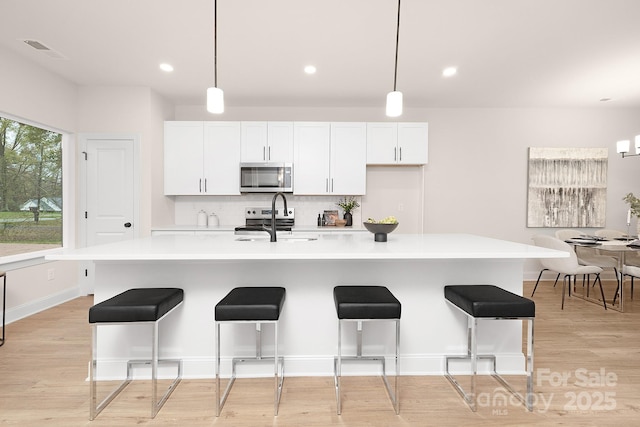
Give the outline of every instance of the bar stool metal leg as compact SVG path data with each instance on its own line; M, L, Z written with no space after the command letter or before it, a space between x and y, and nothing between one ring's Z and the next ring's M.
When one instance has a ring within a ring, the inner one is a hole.
M3 288L2 305L3 303L2 310L2 336L0 340L0 346L4 345L5 339L5 324L6 302L6 274L4 271L0 271L0 275L3 279Z
M274 415L278 415L279 406L284 380L284 358L278 355L278 321L216 321L215 329L216 337L216 350L215 354L216 378L216 416L219 416L234 383L237 377L237 364L245 362L274 361ZM220 341L220 327L222 323L255 323L256 343L256 353L255 357L236 357L232 358L232 373L222 394L220 393L221 387L220 369L221 365ZM264 357L262 354L262 323L273 323L274 327L274 356Z
M476 331L477 333L477 319L469 317L468 320L468 334L469 348L468 352L471 359L471 366L472 374L471 379L470 404L472 411L476 411L477 407L476 381L477 375L477 338Z
M400 319L339 319L338 324L338 354L334 359L334 382L337 405L337 414L341 415L342 402L341 399L341 369L343 361L376 361L381 363L382 369L382 377L386 390L391 401L395 412L399 415L398 383L399 363L398 364L400 341ZM380 356L362 356L362 326L364 321L393 321L395 324L395 330L396 334L394 360L394 386L392 388L387 375L386 368L386 359L384 355ZM342 326L343 322L356 322L356 347L356 356L342 356Z
M97 381L96 377L97 365L97 348L98 324L92 324L92 354L90 368L90 421L94 420L97 416L132 380L131 365L127 362L127 375L124 381L122 381L118 387L112 391L98 404L97 401Z
M90 367L90 420L94 420L97 416L133 379L133 365L150 365L151 369L151 418L154 418L180 382L182 377L182 361L178 359L159 359L158 354L159 338L158 340L159 328L158 323L162 318L153 323L152 342L152 354L150 360L129 360L127 363L127 371L125 379L99 403L97 401L97 380L96 376L97 366L97 346L98 326L103 326L119 324L127 324L125 323L104 323L100 324L96 323L92 323L92 353ZM167 364L175 365L177 369L177 374L163 395L158 399L158 388L157 383L159 366ZM137 324L150 322L136 322Z
M491 376L495 379L506 389L526 406L529 411L533 411L533 373L534 353L533 349L534 343L534 318L521 318L528 322L527 329L526 381L526 393L524 396L516 391L508 381L497 372L496 359L495 355L483 354L477 354L477 318L468 315L468 344L466 356L445 356L445 376L450 382L469 406L474 413L477 409L477 395L476 391L477 365L478 360L491 360ZM449 365L450 360L469 360L471 367L471 375L469 392L466 392L457 380L450 372Z
M274 338L275 342L274 343L274 383L275 387L274 392L274 414L278 416L278 412L281 395L282 388L282 384L279 380L279 374L278 363L279 359L278 354L278 323L275 323ZM282 366L284 367L284 363Z

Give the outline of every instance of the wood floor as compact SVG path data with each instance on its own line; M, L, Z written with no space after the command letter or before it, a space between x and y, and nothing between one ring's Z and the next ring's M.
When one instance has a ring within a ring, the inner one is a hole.
M90 339L87 312L92 300L88 297L80 298L7 326L7 342L0 349L0 424L27 426L128 426L132 425L231 426L427 426L495 426L565 425L574 426L630 426L640 424L640 302L625 298L627 313L621 313L574 298L568 299L564 311L560 310L561 289L550 282L541 284L535 296L537 312L535 336L535 387L537 406L533 413L528 412L519 404L498 399L506 395L491 378L482 377L478 391L484 399L476 413L472 413L446 380L441 376L401 377L401 413L395 416L379 378L344 377L343 414L336 416L333 378L289 378L285 380L279 416L273 417L272 379L238 380L220 417L215 417L213 383L207 380L183 380L154 421L149 418L148 382L133 383L93 421L88 421L88 385L86 381ZM613 295L615 285L606 283L606 297ZM532 283L525 283L525 295L530 295Z

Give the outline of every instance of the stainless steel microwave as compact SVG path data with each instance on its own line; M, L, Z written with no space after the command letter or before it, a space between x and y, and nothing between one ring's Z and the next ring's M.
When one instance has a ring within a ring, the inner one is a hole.
M293 165L290 163L269 163L240 163L240 192L285 192L289 193L293 192Z

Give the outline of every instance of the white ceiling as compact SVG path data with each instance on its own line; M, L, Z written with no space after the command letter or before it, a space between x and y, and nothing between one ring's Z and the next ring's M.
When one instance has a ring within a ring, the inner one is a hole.
M640 107L640 0L402 0L397 89L404 93L405 107ZM294 106L383 107L386 95L393 87L397 1L393 0L218 0L218 86L224 90L228 106ZM0 5L0 45L79 85L148 86L178 105L205 104L205 89L213 84L213 0L1 0ZM21 39L36 39L63 55L67 59L55 59L26 45ZM447 80L440 75L443 67L457 65L458 75ZM158 69L160 62L170 62L176 70L168 75ZM313 77L303 74L303 66L313 63L319 70Z

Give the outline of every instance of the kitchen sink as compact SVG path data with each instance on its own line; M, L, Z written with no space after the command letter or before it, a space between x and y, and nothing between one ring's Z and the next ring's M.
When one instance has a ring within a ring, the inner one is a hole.
M318 236L312 236L306 235L302 236L290 235L286 235L277 237L277 242L300 242L313 241L318 240ZM271 237L267 236L251 236L239 237L235 239L236 241L251 242L269 242Z

